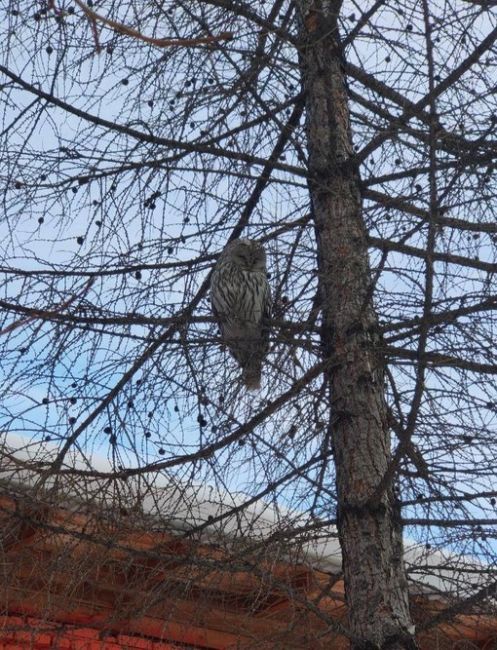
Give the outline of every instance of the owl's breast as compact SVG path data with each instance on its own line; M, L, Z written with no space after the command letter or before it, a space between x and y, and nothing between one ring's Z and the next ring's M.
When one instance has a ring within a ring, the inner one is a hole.
M237 297L236 311L240 319L259 324L263 316L267 292L267 281L265 272L240 270L240 290Z
M227 262L213 273L211 299L221 321L234 326L259 326L267 309L267 305L269 294L269 287L265 272L260 270L254 271L243 269L238 265Z

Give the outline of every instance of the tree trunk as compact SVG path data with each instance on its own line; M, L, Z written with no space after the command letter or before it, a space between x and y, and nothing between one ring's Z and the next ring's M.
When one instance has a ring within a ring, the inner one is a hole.
M409 611L407 582L403 564L402 534L393 489L378 490L390 459L390 440L384 394L384 363L378 348L379 337L377 320L371 298L371 283L365 227L363 222L358 170L354 162L350 131L347 95L341 63L341 52L337 24L340 2L329 0L299 0L297 4L300 16L302 81L306 99L307 127L311 196L318 247L319 278L323 318L323 348L332 365L328 373L331 402L330 425L335 453L338 501L338 528L342 550L346 594L353 648L415 649L414 630Z

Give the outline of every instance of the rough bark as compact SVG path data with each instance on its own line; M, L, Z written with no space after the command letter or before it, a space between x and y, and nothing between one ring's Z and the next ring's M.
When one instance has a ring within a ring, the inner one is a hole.
M390 459L390 441L383 384L384 363L378 349L379 336L376 316L371 297L371 280L357 169L354 160L349 121L348 104L337 25L340 3L323 0L300 0L297 4L300 19L302 80L306 104L311 200L317 236L320 290L323 318L323 351L332 362L329 372L329 387L333 407L330 422L335 453L338 501L338 525L343 555L344 575L353 648L415 648L414 631L409 611L407 583L403 563L402 534L392 486L378 490Z

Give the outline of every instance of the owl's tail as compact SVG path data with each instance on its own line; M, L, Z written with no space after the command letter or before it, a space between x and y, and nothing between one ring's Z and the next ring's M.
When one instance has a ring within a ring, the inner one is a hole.
M252 359L247 364L243 369L242 374L242 380L248 391L252 391L259 390L261 386L261 364L260 360Z

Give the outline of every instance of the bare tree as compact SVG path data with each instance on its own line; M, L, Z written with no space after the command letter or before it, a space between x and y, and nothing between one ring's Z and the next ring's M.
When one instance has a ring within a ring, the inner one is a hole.
M497 411L495 332L496 288L495 79L497 26L490 2L433 2L308 0L263 2L50 2L38 4L2 2L2 105L1 384L0 423L3 431L52 445L50 458L30 464L47 490L79 476L118 484L133 477L151 486L158 472L185 492L200 483L247 496L219 514L219 523L263 500L288 509L265 547L287 552L339 531L349 622L341 631L355 648L413 648L416 644L407 588L432 572L436 548L452 552L445 568L457 575L454 601L419 628L426 630L464 611L492 612L496 582L491 572L456 570L461 557L471 555L491 567L495 562L495 438ZM247 394L217 332L208 301L210 270L226 243L242 235L262 241L267 249L274 302L270 352L264 368L262 389L255 397ZM410 565L403 549L403 536L425 546L425 556ZM155 514L168 526L168 508L158 499ZM108 455L112 471L95 466L97 455ZM75 469L68 459L76 451L87 465ZM213 524L212 517L188 532L199 535Z

